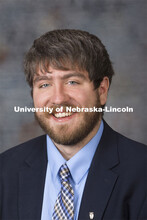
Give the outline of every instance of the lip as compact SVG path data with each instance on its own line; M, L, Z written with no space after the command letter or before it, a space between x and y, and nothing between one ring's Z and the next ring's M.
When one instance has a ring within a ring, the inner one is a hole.
M70 116L68 116L60 118L56 118L55 116L51 115L51 117L54 121L59 122L65 122L70 120L78 113L74 113Z

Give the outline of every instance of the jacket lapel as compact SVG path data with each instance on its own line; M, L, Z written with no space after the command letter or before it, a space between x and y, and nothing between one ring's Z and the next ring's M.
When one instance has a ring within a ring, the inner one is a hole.
M117 180L118 176L118 175L113 172L112 169L115 166L119 163L119 160L117 152L116 134L105 122L104 124L104 129L102 137L97 150L93 159L89 172L85 186L82 199L79 215L79 220L85 220L94 219L98 220L102 219L105 209L107 205L113 189Z
M34 145L33 151L26 160L24 164L20 169L19 176L19 196L18 194L19 202L18 200L19 208L19 218L20 220L25 219L30 220L34 219L37 220L41 219L41 214L43 195L44 187L46 171L47 163L46 142L46 137L42 136Z

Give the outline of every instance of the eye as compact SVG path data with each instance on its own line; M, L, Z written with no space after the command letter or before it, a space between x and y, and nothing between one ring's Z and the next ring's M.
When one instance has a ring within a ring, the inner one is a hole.
M41 88L45 88L50 86L50 84L45 83L40 86L38 87Z
M80 83L77 82L72 80L67 83L70 85L75 85Z

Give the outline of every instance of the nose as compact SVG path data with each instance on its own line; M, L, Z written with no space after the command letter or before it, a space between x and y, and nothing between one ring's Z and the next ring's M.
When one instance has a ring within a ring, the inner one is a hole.
M52 104L60 105L65 103L69 100L69 96L67 92L67 90L66 92L64 86L57 84L59 85L54 85L54 87L52 93L51 100Z

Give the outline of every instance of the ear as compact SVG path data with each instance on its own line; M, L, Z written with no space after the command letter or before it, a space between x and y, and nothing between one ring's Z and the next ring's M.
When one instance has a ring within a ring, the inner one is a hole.
M108 77L104 77L100 84L99 88L98 89L99 94L100 102L101 105L105 105L105 104L107 100L108 91L109 87L109 78Z

